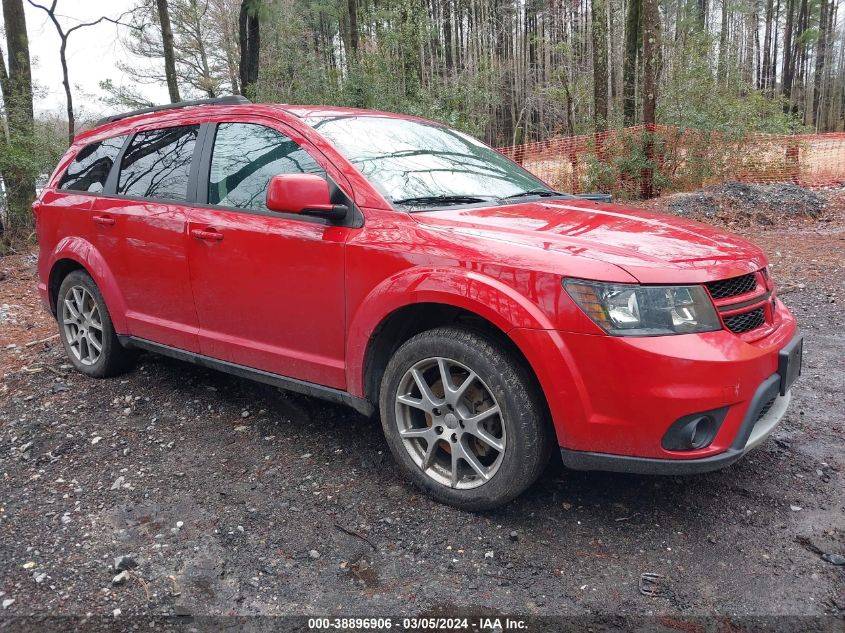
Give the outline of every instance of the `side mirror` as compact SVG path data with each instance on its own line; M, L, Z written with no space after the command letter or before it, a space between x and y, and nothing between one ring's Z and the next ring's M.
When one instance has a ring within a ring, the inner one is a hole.
M333 221L339 221L346 217L349 210L347 206L332 204L329 184L324 178L314 174L281 174L273 177L270 181L267 192L266 205L269 210L278 212L323 217Z

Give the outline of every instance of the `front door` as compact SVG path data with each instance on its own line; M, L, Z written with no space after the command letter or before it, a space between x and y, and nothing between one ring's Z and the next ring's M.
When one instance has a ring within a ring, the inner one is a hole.
M271 123L220 123L209 137L215 144L200 174L198 200L207 204L189 210L188 251L192 286L200 324L199 337L201 353L211 357L289 377L341 389L345 388L344 355L344 248L350 229L330 225L321 220L271 212L266 209L266 191L271 176L287 173L316 173L326 176L326 172L303 146L303 140L281 132Z

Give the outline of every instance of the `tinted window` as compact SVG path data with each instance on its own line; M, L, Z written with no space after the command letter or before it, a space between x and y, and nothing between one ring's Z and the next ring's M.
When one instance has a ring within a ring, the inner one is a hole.
M285 135L268 127L252 124L226 123L218 126L212 158L208 191L208 203L230 207L260 210L266 210L266 193L269 181L275 175L293 173L316 173L324 175L324 171L305 150Z
M81 149L60 181L59 188L65 190L95 192L103 192L107 178L114 162L125 141L126 136L121 136L88 145Z
M198 133L199 125L174 127L138 133L134 138L122 161L118 189L118 193L133 197L182 200L187 199L187 188L191 163Z

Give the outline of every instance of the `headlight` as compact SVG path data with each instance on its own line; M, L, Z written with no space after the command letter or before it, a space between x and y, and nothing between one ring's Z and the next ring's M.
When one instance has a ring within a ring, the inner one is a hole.
M565 288L575 301L593 321L610 334L620 336L647 336L715 331L722 327L715 309L706 291L700 286L649 286L609 283L567 279L563 282Z

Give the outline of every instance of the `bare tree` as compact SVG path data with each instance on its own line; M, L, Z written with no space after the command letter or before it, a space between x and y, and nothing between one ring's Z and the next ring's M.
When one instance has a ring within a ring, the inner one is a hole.
M357 56L359 44L358 10L358 4L357 0L347 0L347 5L349 20L349 44L352 56Z
M239 35L239 26L238 22L240 5L238 0L210 0L209 9L209 16L212 23L216 25L215 33L216 37L212 42L212 56L217 59L220 67L225 69L232 94L240 94L239 62L240 58Z
M646 126L646 133L645 154L648 165L644 171L642 181L642 194L646 199L653 196L653 156L654 146L653 133L656 120L656 111L660 64L661 44L661 26L658 5L658 0L642 0L643 83L643 122Z
M75 119L72 93L70 84L66 53L68 40L71 34L83 28L94 26L103 22L110 22L116 25L125 25L123 19L132 12L125 12L116 18L104 16L89 22L81 22L69 28L63 27L59 20L56 12L58 0L53 0L49 7L38 3L33 0L28 0L30 5L45 12L53 24L61 42L59 53L63 76L63 82L66 98L66 107L68 122L68 134L69 144L73 143L75 132Z
M606 0L592 0L592 23L594 106L594 121L596 133L607 129L608 121L608 44L607 21L607 9Z
M125 46L135 56L157 61L152 67L119 63L118 67L141 83L168 85L171 99L183 97L186 91L192 95L198 93L208 97L215 97L230 90L237 95L239 91L237 60L237 10L240 0L167 0L167 14L172 40L174 78L170 77L165 33L168 29L162 22L157 0L155 6L148 0L140 0L134 10L132 23L135 27L124 39ZM175 94L170 88L174 79L177 89ZM157 64L163 59L164 65Z
M652 125L656 122L656 109L659 78L661 47L661 26L657 0L642 0L642 33L643 55L643 124Z
M256 0L242 0L239 18L240 62L240 77L241 91L246 95L258 80L260 43L259 4Z
M188 68L191 75L197 78L194 85L209 98L217 97L220 91L221 77L217 69L212 67L207 38L207 31L210 27L207 20L209 6L207 2L200 3L196 0L183 0L175 4L177 8L177 17L175 24L182 51L181 63Z
M822 103L822 96L824 85L823 81L826 67L827 45L827 30L829 18L828 11L833 11L833 6L829 6L826 0L821 0L819 7L820 11L819 25L816 52L816 60L814 77L812 109L810 121L815 125L817 132L820 128L820 121L822 114L820 107Z
M636 93L638 58L641 39L640 18L642 0L628 0L625 28L625 42L623 72L623 111L625 125L633 125L636 121Z
M167 0L156 0L157 9L162 36L162 42L166 79L171 102L174 103L181 101L177 79L176 71L173 33L171 25L168 4Z
M0 50L0 99L6 99L10 91L9 78L4 55L2 47ZM8 139L8 130L5 119L3 119L4 129L4 136L2 140L7 141Z

